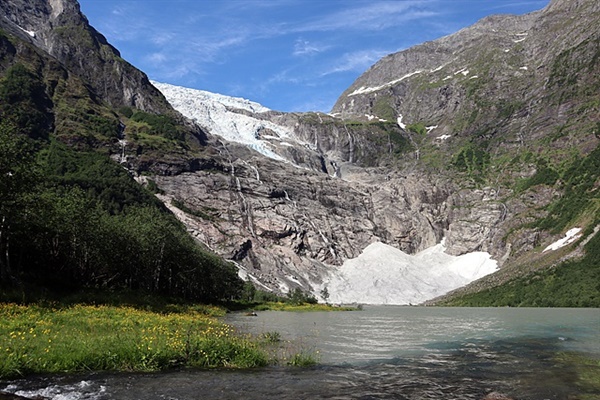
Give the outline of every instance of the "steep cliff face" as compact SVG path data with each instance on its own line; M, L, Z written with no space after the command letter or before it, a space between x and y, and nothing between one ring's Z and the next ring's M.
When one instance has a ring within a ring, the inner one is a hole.
M146 75L122 59L118 51L106 41L105 37L92 28L81 12L77 0L55 0L41 1L11 0L0 2L0 27L5 30L51 55L69 71L81 78L90 85L95 94L114 107L131 106L151 113L170 113L171 108L162 95L150 83Z
M598 145L597 128L600 113L597 104L600 44L600 7L598 2L587 0L557 0L541 11L521 16L492 16L454 34L383 58L355 81L334 106L333 113L345 119L364 119L366 115L395 120L415 137L415 145L420 151L422 166L450 166L462 179L462 186L479 186L488 194L480 195L472 191L460 196L459 207L453 211L455 223L449 229L449 244L453 252L461 252L471 248L481 248L501 256L503 247L515 246L512 251L531 250L541 238L532 232L526 233L521 228L524 221L532 221L562 190L551 181L545 182L551 189L524 182L551 171L560 175L561 165L569 164L578 157L585 157ZM481 207L495 210L504 224L491 229L486 216L480 216ZM510 237L515 230L520 230L522 237ZM540 212L532 212L533 203L538 205Z
M382 171L361 170L355 173L349 172L344 179L330 177L320 172L303 169L288 164L244 153L230 145L226 151L235 156L226 164L212 164L204 170L167 177L152 177L165 194L161 197L182 219L196 237L216 252L236 261L251 275L263 284L283 292L299 284L306 289L314 289L314 285L322 282L332 267L358 256L366 246L375 241L389 243L410 254L433 245L441 240L448 222L444 215L448 205L450 189L446 181L432 187L430 178L416 175L403 176L393 173L386 176Z

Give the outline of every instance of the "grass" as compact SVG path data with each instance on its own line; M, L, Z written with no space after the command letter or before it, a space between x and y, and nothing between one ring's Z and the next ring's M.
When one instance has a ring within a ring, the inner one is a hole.
M299 366L312 365L318 361L313 352L300 348L282 349L279 333L271 333L266 337L254 337L236 332L233 328L204 313L219 314L219 310L204 306L199 310L193 307L176 306L170 311L166 308L159 312L125 306L103 305L73 305L69 306L19 305L12 303L0 303L0 378L9 378L38 373L48 373L94 371L155 371L178 367L225 368L247 368L265 366L271 364L283 364ZM273 346L279 347L278 356L273 355Z

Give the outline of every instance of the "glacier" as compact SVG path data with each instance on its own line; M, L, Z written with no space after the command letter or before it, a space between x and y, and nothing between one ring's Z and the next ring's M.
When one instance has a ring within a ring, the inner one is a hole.
M232 97L201 90L187 88L159 82L151 81L154 86L160 91L174 108L185 116L193 120L208 132L229 141L245 145L270 158L280 161L288 161L285 157L277 153L274 143L285 146L291 144L288 142L305 146L305 143L297 139L292 129L261 118L259 114L272 111L258 103L242 98Z
M329 294L328 301L334 303L384 304L395 305L418 304L449 292L496 271L499 267L487 252L477 252L454 256L445 253L444 241L415 255L407 254L398 249L380 242L373 243L366 247L358 257L346 260L340 268L332 267L329 273L319 283L309 280L312 293L317 296L326 287ZM284 162L290 162L276 152L278 147L297 144L307 146L296 138L291 128L279 125L261 117L262 113L271 112L268 108L246 99L231 97L200 90L186 88L152 81L176 110L193 120L208 132L229 141L245 145L272 159ZM397 122L402 128L407 129L400 114ZM280 289L285 292L290 288L284 284ZM249 276L242 268L239 273ZM257 170L257 181L261 180ZM441 135L440 140L447 139ZM433 126L427 130L437 128Z
M380 242L371 243L357 258L346 260L340 268L332 273L323 285L329 293L328 302L339 304L352 304L350 303L397 305L419 304L444 294L494 272L498 269L497 261L493 260L488 252L475 252L457 256L453 256L445 253L444 241L414 255L407 254L398 249Z

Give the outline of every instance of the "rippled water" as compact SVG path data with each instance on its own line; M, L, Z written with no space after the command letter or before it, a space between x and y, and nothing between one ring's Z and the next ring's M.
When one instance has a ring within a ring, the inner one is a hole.
M0 383L0 389L25 396L39 395L53 399L169 399L173 400L208 399L481 399L491 392L499 392L517 399L574 399L584 395L600 399L600 390L581 386L579 367L557 357L560 353L580 354L600 361L600 309L486 309L399 307L381 306L354 312L317 313L259 312L257 317L248 317L242 314L228 315L227 321L242 330L257 333L278 331L285 340L284 344L320 352L321 365L313 368L277 367L244 371L179 371L151 374L92 374L84 376L46 377Z

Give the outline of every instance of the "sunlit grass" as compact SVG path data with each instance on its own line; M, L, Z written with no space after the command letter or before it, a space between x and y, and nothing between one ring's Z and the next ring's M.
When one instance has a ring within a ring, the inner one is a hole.
M187 366L208 368L219 367L247 368L267 365L271 360L266 350L261 347L261 341L257 338L236 333L233 328L202 312L189 308L176 307L176 311L159 313L120 306L102 306L76 305L68 307L25 306L0 303L0 377L5 378L36 373L75 372L91 370L134 371L154 371L168 368Z

